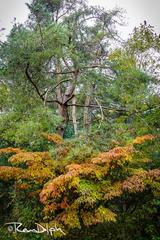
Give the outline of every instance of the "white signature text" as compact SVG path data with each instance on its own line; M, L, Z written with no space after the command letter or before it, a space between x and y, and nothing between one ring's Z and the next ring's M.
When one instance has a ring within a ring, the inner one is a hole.
M58 232L58 231L62 233L64 236L65 234L62 230L61 228L57 228L56 224L55 226L50 228L46 223L46 226L45 227L37 223L35 223L36 227L35 229L31 229L23 228L22 223L18 222L12 222L4 224L8 226L8 228L7 226L9 232L22 233L36 233L38 234L47 233L47 234L52 236L54 232Z

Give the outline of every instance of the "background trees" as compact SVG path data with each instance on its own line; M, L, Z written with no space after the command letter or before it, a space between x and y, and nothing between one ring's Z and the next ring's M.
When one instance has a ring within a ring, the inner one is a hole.
M97 85L94 79L98 73L106 75L101 73L110 68L107 59L107 53L110 40L114 38L115 34L114 27L119 11L114 9L111 13L97 7L89 7L82 1L69 2L61 1L58 3L48 3L41 1L33 1L32 5L28 5L31 12L30 19L27 26L15 25L13 28L7 43L2 44L2 55L3 69L6 74L6 79L12 79L12 86L18 87L26 90L27 94L37 95L42 101L44 105L48 105L57 109L59 114L62 118L62 123L59 127L59 132L64 136L65 129L71 118L74 124L75 135L77 135L76 102L77 100L76 94L80 95L82 92L84 101L79 104L86 107L84 113L84 127L89 128L88 124L89 118L89 107L92 101L90 96L95 90ZM73 106L70 111L69 106ZM43 16L42 12L47 14ZM72 114L68 113L72 110ZM91 75L95 74L95 77Z
M136 29L123 48L119 48L112 50L113 43L117 40L117 34L115 29L115 25L120 15L119 9L108 12L97 7L89 7L83 2L64 2L58 5L41 1L34 1L28 6L31 12L29 19L26 25L15 24L6 42L1 43L1 88L4 95L1 105L2 112L7 112L2 117L2 132L9 131L3 128L3 122L6 122L6 117L12 121L12 112L17 118L18 122L24 118L24 116L36 112L46 112L46 119L53 124L53 129L49 128L45 130L54 132L56 128L59 134L68 137L73 135L77 136L79 132L94 133L98 126L114 123L129 123L137 121L147 129L147 123L145 123L144 118L148 111L153 112L158 110L158 87L159 82L158 77L154 70L150 71L154 64L158 72L158 61L148 62L146 55L150 56L153 52L157 58L159 49L159 38L155 34L152 27L145 24ZM47 116L48 111L53 113L49 120ZM55 114L59 117L59 123L57 123ZM30 120L25 116L25 122ZM38 117L35 121L41 121ZM41 126L39 130L44 130ZM54 117L55 123L52 122ZM159 126L155 123L156 128Z
M0 203L3 203L0 215L3 221L8 221L12 215L30 227L40 219L43 223L56 221L67 233L67 239L94 239L98 237L104 239L145 239L158 240L159 232L159 121L160 114L159 107L159 36L154 32L154 28L145 22L135 29L127 41L121 42L115 27L122 22L121 12L117 9L110 11L94 6L88 6L85 1L41 0L33 0L28 6L30 14L25 24L14 23L13 27L6 41L0 44L0 157ZM4 231L5 240L14 238ZM36 238L40 236L25 236ZM48 239L48 235L43 238Z

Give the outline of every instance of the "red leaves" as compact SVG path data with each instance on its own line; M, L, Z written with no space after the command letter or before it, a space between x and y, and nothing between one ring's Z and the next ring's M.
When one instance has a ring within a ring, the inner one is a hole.
M126 191L135 193L138 192L143 192L145 190L145 186L144 182L145 178L145 175L134 175L130 177L125 181L123 182L122 189Z
M124 181L122 185L122 189L126 191L135 193L136 192L143 192L150 184L152 188L152 185L153 181L160 179L160 169L153 169L155 170L150 170L140 174L136 175L134 175L128 178ZM150 182L147 181L149 180Z
M67 209L65 208L69 207L68 201L66 197L65 196L63 200L60 204L60 208L63 209Z

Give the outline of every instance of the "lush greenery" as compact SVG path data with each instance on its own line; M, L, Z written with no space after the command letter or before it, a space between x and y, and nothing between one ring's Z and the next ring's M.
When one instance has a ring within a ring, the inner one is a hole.
M120 8L109 11L99 7L89 6L84 0L32 0L28 6L30 13L25 24L14 23L13 27L6 41L0 43L0 207L0 224L14 221L21 222L28 229L35 229L35 223L51 227L56 225L63 231L58 231L52 236L46 234L24 233L9 233L4 225L0 228L1 240L20 239L51 239L55 238L92 240L96 239L129 240L160 240L160 154L159 150L160 108L159 80L160 62L160 38L146 21L134 29L127 41L121 41L117 29L118 24L123 24L123 18Z

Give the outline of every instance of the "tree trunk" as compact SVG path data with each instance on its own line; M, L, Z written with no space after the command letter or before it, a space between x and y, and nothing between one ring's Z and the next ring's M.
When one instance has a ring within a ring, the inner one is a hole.
M86 97L85 101L84 114L84 128L87 134L90 134L91 132L91 108L89 107L91 103L94 96L95 90L96 90L96 86L97 85L93 84L92 85L88 91Z
M63 120L62 124L58 127L58 131L61 136L64 136L67 125L69 121L68 103L68 102L74 98L75 83L74 85L72 82L73 81L69 82L68 82L67 86L66 86L64 91L62 91L61 85L59 85L57 86L55 92L56 90L56 97L59 103L58 104L58 108L59 114L62 118ZM75 132L77 135L76 124L76 115L75 113L74 116L74 124ZM57 84L59 84L61 82L60 75L57 75ZM57 71L59 72L61 71L60 64L59 62L57 66ZM73 75L73 80L76 79L76 76ZM76 113L76 111L74 112Z
M68 116L68 112L67 105L66 106L63 102L63 96L62 92L61 85L58 85L55 90L56 96L57 99L59 103L58 104L58 112L61 118L62 118L62 123L57 127L57 131L59 135L60 134L63 138L64 136L67 124L69 120ZM59 72L61 70L59 61L57 64L57 72ZM61 80L60 77L60 75L57 75L57 84L59 84Z
M72 99L72 105L73 103L72 110L72 119L73 123L74 131L75 136L79 135L78 134L77 117L76 116L76 105L75 107L76 102L76 98L75 95Z
M86 97L85 101L84 114L84 128L88 135L90 133L91 129L91 115L90 108L88 106L90 105L91 101L91 96L89 93Z
M63 104L58 104L59 115L63 118L61 119L63 119L61 124L59 125L57 129L59 135L60 134L63 138L64 136L68 122L69 122L68 107L67 105Z

